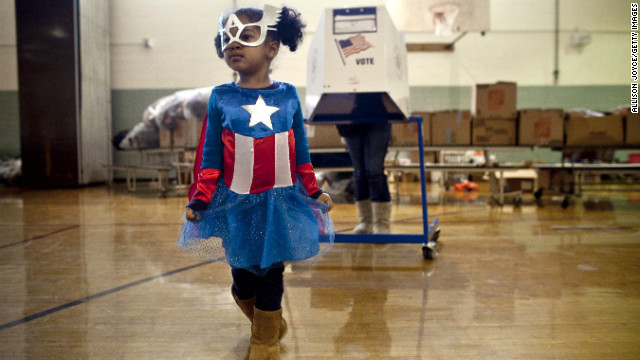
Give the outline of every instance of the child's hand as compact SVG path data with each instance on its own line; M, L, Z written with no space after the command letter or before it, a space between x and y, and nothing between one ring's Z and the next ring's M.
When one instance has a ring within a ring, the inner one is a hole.
M197 221L201 220L201 216L200 212L207 210L208 204L203 201L199 199L194 199L186 206L187 210L185 216L188 221Z
M330 212L333 207L333 202L329 194L325 193L323 193L319 195L318 200L327 204L328 205L328 209Z
M187 207L186 210L186 219L189 221L199 221L201 218L200 214L189 207Z

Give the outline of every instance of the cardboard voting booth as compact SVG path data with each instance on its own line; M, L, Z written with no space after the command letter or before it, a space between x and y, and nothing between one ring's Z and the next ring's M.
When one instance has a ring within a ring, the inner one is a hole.
M379 6L343 9L325 9L309 49L306 98L306 115L310 123L317 122L348 123L407 120L410 113L406 46L404 41L397 31L385 7Z

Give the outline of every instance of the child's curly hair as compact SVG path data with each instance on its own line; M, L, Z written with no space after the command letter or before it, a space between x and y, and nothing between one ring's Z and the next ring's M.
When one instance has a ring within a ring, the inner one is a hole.
M277 31L268 31L267 36L267 40L276 41L288 47L291 52L296 51L298 47L302 42L306 25L301 18L301 14L294 9L283 7L278 21L276 27ZM263 10L254 8L241 8L232 13L244 16L250 21L255 22L260 21L263 15ZM219 58L224 58L220 36L215 36L215 45ZM222 22L224 24L227 20L230 14L226 14Z

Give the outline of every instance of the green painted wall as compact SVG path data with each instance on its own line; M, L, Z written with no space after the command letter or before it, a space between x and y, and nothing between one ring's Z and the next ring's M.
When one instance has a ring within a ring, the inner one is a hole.
M20 157L20 127L19 116L18 95L18 91L0 91L0 155L12 157Z
M137 89L135 90L112 90L111 94L112 98L112 132L114 135L121 130L129 129L142 120L142 115L145 109L153 102L160 98L171 94L182 89Z
M629 86L517 86L517 109L532 108L560 108L567 110L574 108L587 108L598 111L607 111L620 105L629 104ZM416 111L434 111L452 109L470 109L471 103L471 87L411 87L411 108Z

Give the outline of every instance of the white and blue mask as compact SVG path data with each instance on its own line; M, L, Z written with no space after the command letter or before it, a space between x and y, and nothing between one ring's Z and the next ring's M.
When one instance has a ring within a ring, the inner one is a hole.
M220 18L220 28L219 32L221 43L221 48L223 52L231 43L236 42L245 46L259 46L264 43L269 30L275 31L281 9L270 5L265 4L263 10L263 16L259 22L246 24L242 23L236 15L231 13L223 27L224 13Z

